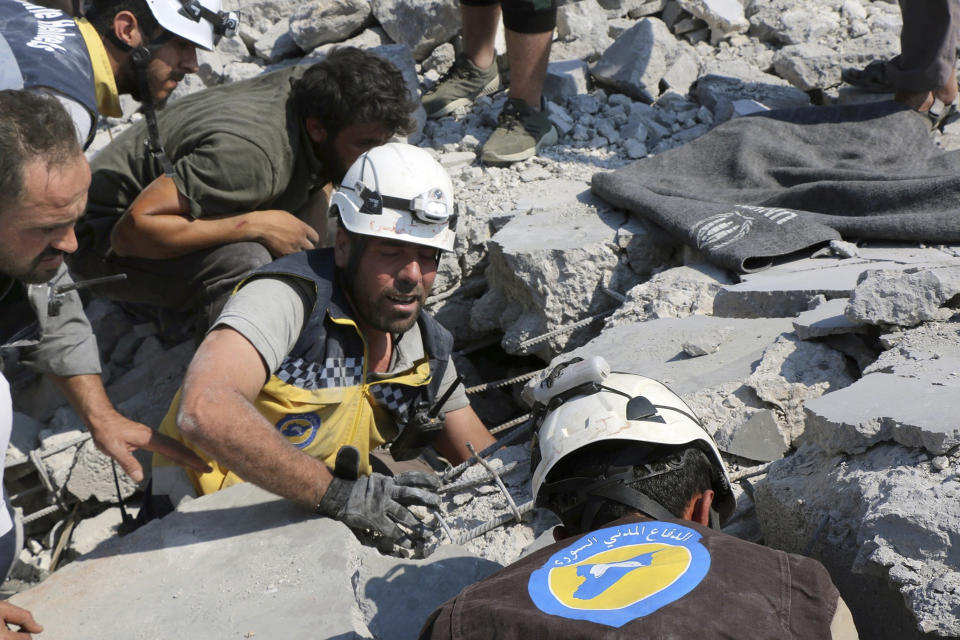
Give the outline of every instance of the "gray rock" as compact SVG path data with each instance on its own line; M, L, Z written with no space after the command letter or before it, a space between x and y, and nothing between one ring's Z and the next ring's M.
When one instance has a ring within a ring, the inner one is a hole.
M825 89L837 86L841 81L840 74L841 70L839 53L832 48L812 43L799 44L786 46L779 50L774 58L774 68L779 75L801 90L808 91L816 89Z
M711 354L717 352L723 344L730 340L731 336L731 330L728 329L724 330L718 330L709 332L683 343L682 348L684 352L691 357L699 357Z
M666 59L668 51L677 47L676 42L664 23L656 18L645 18L625 32L606 50L591 71L597 82L639 100L649 103L653 102L659 94L659 83L667 69Z
M288 20L284 19L273 25L257 39L254 45L254 50L257 56L269 64L287 58L303 56L303 51L297 46L290 33Z
M750 374L754 365L769 344L782 333L790 330L789 321L782 319L763 319L755 320L729 319L700 315L693 315L682 318L665 318L619 325L605 330L587 344L561 357L600 355L606 359L613 370L644 375L662 381L686 400L705 390L715 389L725 384L734 383L737 389ZM692 359L683 355L682 345L705 333L728 329L732 330L732 338L720 351Z
M500 566L472 556L460 547L443 546L427 560L411 560L381 556L376 550L361 545L347 526L326 518L318 518L251 485L239 485L189 503L180 510L129 535L106 542L93 553L64 567L42 584L14 597L18 604L30 610L42 622L49 637L92 638L117 637L152 638L160 628L169 637L303 637L305 629L322 629L323 637L362 638L415 638L420 626L433 609ZM149 607L150 624L144 627L144 606Z
M647 281L634 287L626 293L628 301L605 322L607 327L644 320L672 317L682 317L694 314L709 315L713 313L714 298L722 286L730 281L729 275L722 269L706 263L671 268L654 275Z
M301 4L300 0L223 0L223 9L241 12L241 26L245 29L251 30L257 33L264 33L280 20L286 21L296 10Z
M588 57L601 52L609 46L613 41L608 34L607 19L606 13L596 0L579 0L572 2L566 3L558 7L556 32L558 37L562 41L568 42L576 40L588 45L579 57Z
M361 29L371 15L370 0L310 0L300 4L290 16L289 23L290 36L294 42L302 51L309 52L319 45L345 40Z
M807 431L816 444L828 451L859 453L880 442L893 441L908 447L923 448L935 454L943 454L960 443L960 428L954 418L960 411L960 380L950 386L931 384L922 378L909 378L887 373L870 373L845 389L807 402Z
M813 10L805 5L799 5L788 0L771 0L770 2L752 3L749 17L751 34L762 40L787 45L815 42L826 36L837 37L842 33L841 28L842 21L835 5L818 2Z
M735 69L729 65L725 65L723 71L724 75L704 70L705 75L697 82L697 96L700 102L712 111L718 124L733 117L733 102L739 100L754 100L771 109L799 107L810 105L809 95L774 75L759 73L751 73L748 64ZM748 76L752 79L745 80L735 76ZM725 75L731 72L735 75Z
M39 434L46 428L43 423L25 414L14 411L13 416L13 424L8 447L5 456L5 468L29 461L27 456L40 445Z
M855 289L845 313L852 321L871 324L913 326L925 321L943 319L953 313L958 301L957 297L960 292L960 266L946 266L917 267L904 270L869 270Z
M686 49L682 48L673 60L669 62L661 81L670 89L682 94L688 93L691 87L697 80L700 74L699 62L694 49L690 47Z
M912 268L918 273L905 277L932 285L939 276L922 277L922 272L932 267L944 267L957 264L956 259L939 250L890 246L882 247L861 247L859 258L824 258L797 260L759 272L743 275L741 283L725 287L716 295L715 308L716 315L742 317L794 316L808 309L809 301L818 294L828 299L852 297L863 272L878 270L898 271ZM882 294L878 293L886 287L908 288L894 276L878 274L865 285L857 311L849 309L845 312L851 320L860 323L880 323L882 317L904 320L924 313L936 315L939 304L932 301L923 302L925 312L906 308L900 314L897 301L902 299L896 296L881 305ZM919 300L909 304L903 299L903 305L920 304ZM948 279L946 274L952 272L947 268L943 277ZM867 319L873 314L876 320Z
M960 630L960 565L950 540L960 519L959 483L927 468L920 451L889 443L877 445L861 454L838 457L809 445L771 467L765 479L756 485L755 500L766 543L788 551L809 553L826 564L844 600L851 609L861 638L907 638L958 637Z
M733 430L727 441L722 444L718 441L722 451L741 457L762 462L766 462L781 459L789 448L779 428L775 413L771 410L765 409L756 412L748 419Z
M223 82L235 82L255 77L264 72L263 66L254 62L236 62L225 65L223 72Z
M742 4L737 0L676 0L683 9L706 22L711 32L711 42L715 44L734 34L746 32L750 26L745 16Z
M502 329L505 333L504 346L511 352L522 351L521 342L612 307L613 301L598 290L618 277L629 277L626 263L621 268L621 251L616 242L619 229L629 230L632 224L624 214L611 212L580 183L547 180L534 183L541 186L542 199L526 194L539 211L515 217L493 237L489 245L488 291L475 303L470 324L476 330ZM539 352L547 353L582 338L584 331L557 336L536 346ZM578 197L581 204L571 207Z
M782 416L782 433L787 443L793 443L803 434L805 425L804 403L827 394L834 393L852 384L854 380L848 372L845 357L840 353L823 344L801 341L790 333L777 337L775 342L766 349L760 362L746 380L746 384L754 389L759 398L777 409Z
M581 60L563 60L565 61L549 62L542 92L545 99L555 102L561 102L574 95L588 93L590 89L589 70L587 63Z
M440 74L445 73L455 61L456 54L455 49L451 43L443 43L434 49L428 57L422 62L421 67L424 71L436 70Z
M824 299L822 303L810 310L800 313L793 322L794 329L799 339L808 340L831 335L853 333L865 331L865 326L859 323L853 322L844 316L844 310L849 302L847 298L837 298L829 301Z
M454 0L372 0L371 4L374 16L394 42L409 46L416 60L422 60L438 45L449 40L460 31L460 22L458 3Z
M561 106L549 100L546 103L546 109L549 119L561 134L567 134L574 128L574 121L568 112Z

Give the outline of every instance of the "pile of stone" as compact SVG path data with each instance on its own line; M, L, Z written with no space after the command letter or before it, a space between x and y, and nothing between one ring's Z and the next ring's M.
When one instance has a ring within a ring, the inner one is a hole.
M960 254L955 247L837 243L809 257L745 277L716 268L652 224L610 207L589 193L591 175L685 144L727 119L766 109L879 98L840 85L840 69L897 54L900 15L894 3L856 0L583 0L562 4L545 87L546 107L561 141L538 157L504 168L480 166L477 150L494 126L504 96L484 97L470 110L420 124L409 140L432 150L450 173L462 205L455 252L444 256L429 308L453 332L464 355L496 342L527 371L576 355L603 355L614 368L663 380L698 412L735 471L770 462L764 473L738 484L738 511L727 530L737 535L823 560L853 611L862 637L932 638L960 636L960 557L953 542L960 525L959 347ZM33 522L19 575L31 581L45 576L61 539L60 563L88 552L15 600L70 637L111 637L105 619L124 637L154 637L138 607L176 634L252 637L256 632L298 638L293 622L341 638L413 637L429 610L470 582L519 556L552 522L540 512L459 545L447 544L512 508L491 480L444 496L448 533L438 535L438 550L425 561L389 559L362 545L339 523L310 518L250 487L239 487L205 498L124 538L111 537L119 522L111 465L87 442L41 459L65 506ZM457 0L231 0L245 21L239 38L223 41L215 53L200 52L201 72L184 80L172 98L293 64L319 60L334 46L349 44L374 49L398 65L416 96L433 86L452 63L459 46ZM96 299L89 310L100 336L108 390L121 412L158 425L190 357L192 344L163 342L158 329ZM82 436L80 421L40 381L20 381L18 420L7 473L23 491L39 483L35 452L52 451ZM527 448L513 446L491 459L494 466L517 464L502 478L516 505L530 500ZM489 403L474 395L481 415L503 421L525 411L505 392ZM469 385L509 376L506 359L498 376L460 356ZM100 145L140 116L108 121ZM83 501L72 536L63 536L76 501ZM37 490L28 510L41 510L52 493ZM947 130L939 142L957 148L959 131ZM121 495L135 491L121 476Z

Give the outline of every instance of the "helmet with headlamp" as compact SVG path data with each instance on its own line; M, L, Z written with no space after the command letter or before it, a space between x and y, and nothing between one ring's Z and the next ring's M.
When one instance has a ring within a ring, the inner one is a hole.
M207 50L212 50L222 37L231 37L235 35L239 26L239 19L236 12L226 12L221 10L221 0L146 0L147 5L160 26L168 32Z
M362 235L386 238L427 246L446 251L452 250L454 245L456 217L452 183L445 169L424 149L404 143L389 143L369 150L360 156L347 171L340 186L331 199L331 213L339 216L345 228L350 232Z
M596 443L608 442L650 449L696 447L706 455L711 464L717 525L732 516L736 504L725 465L713 439L690 408L674 393L660 382L640 375L611 372L605 360L597 355L584 360L562 364L532 390L538 416L535 443L532 453L533 493L540 506L546 506L547 494L569 489L569 482L552 486L551 472L563 460ZM593 491L610 480L591 484L596 479L583 479L586 483L575 492L582 502L603 499L602 491Z

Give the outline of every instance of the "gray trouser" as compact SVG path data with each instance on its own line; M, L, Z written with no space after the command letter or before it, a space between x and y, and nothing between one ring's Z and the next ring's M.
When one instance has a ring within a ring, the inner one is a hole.
M79 233L80 248L68 258L69 266L76 279L86 279L121 273L127 274L127 280L95 286L94 293L117 301L139 303L181 311L195 312L201 332L213 324L237 284L252 271L271 262L272 257L263 245L253 242L232 243L165 260L157 260L116 256L103 248L103 237L98 243L94 233Z
M890 61L887 67L887 75L895 88L916 92L934 90L946 85L957 61L957 50L960 45L960 0L899 0L904 25L901 34L901 54Z

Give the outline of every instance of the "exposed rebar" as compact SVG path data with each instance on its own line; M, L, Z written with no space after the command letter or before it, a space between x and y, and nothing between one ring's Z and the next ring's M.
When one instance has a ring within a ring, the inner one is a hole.
M518 523L521 521L522 517L513 499L502 480L490 463L482 457L478 456L476 450L470 442L466 442L465 445L472 455L477 457L477 462L484 467L490 475L506 499L510 508L514 515Z
M469 541L505 524L515 519L515 514L512 513L499 516L485 523L466 531L457 539L456 544L462 545ZM533 510L535 505L535 501L531 500L518 507L518 511L521 516Z

